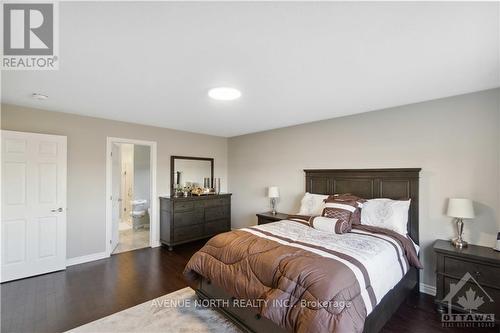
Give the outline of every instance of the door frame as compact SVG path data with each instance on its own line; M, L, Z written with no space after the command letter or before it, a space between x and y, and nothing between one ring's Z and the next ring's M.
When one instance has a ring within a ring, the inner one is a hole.
M150 186L151 190L150 207L150 233L149 237L150 243L150 247L156 247L160 246L159 235L159 221L158 210L159 200L157 194L156 182L157 176L157 142L124 138L111 137L107 137L106 144L106 227L106 234L105 243L106 255L108 258L111 254L112 228L113 225L112 220L112 159L111 153L113 144L123 144L121 143L146 146L150 146Z

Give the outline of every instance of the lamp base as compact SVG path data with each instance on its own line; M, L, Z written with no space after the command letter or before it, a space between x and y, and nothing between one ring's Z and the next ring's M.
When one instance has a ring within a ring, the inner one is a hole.
M451 241L452 245L459 249L466 248L468 245L468 243L462 239L458 238L456 238Z
M271 208L272 212L270 212L274 215L276 215L277 214L276 209L277 202L277 198L271 198Z

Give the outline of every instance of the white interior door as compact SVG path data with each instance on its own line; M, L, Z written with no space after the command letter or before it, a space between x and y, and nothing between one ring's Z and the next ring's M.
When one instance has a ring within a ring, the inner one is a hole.
M121 218L121 203L122 201L120 193L121 191L121 151L120 146L116 144L112 144L112 208L112 227L111 252L113 252L118 244L119 240L119 225Z
M66 181L67 155L66 136L60 136L8 131L2 131L2 175L1 258L1 282L64 269L66 266Z

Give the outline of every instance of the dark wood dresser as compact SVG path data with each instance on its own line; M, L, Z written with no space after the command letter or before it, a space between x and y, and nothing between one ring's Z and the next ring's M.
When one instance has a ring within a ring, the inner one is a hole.
M473 309L472 312L485 313L494 313L497 321L500 317L500 252L496 252L492 248L474 245L470 245L466 248L462 249L458 249L453 246L450 241L438 240L434 244L434 250L437 258L436 273L436 302L440 311L445 311L448 307L450 296L452 300L451 306L453 310L467 312L461 305L457 304L457 301L462 295L467 299L465 292L471 288L474 292L476 297L482 297L483 303L478 306L477 310ZM449 294L451 284L457 284L459 288L456 293ZM460 282L463 277L465 277L464 281Z
M173 197L160 197L160 242L168 246L170 251L176 245L196 240L210 237L219 233L225 232L231 230L231 194L220 194L217 195L181 197L177 198Z

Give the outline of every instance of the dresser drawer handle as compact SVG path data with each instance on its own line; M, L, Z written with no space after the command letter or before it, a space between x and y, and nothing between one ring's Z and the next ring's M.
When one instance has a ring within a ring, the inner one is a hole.
M477 271L474 273L476 277L479 277L481 274L481 272Z

